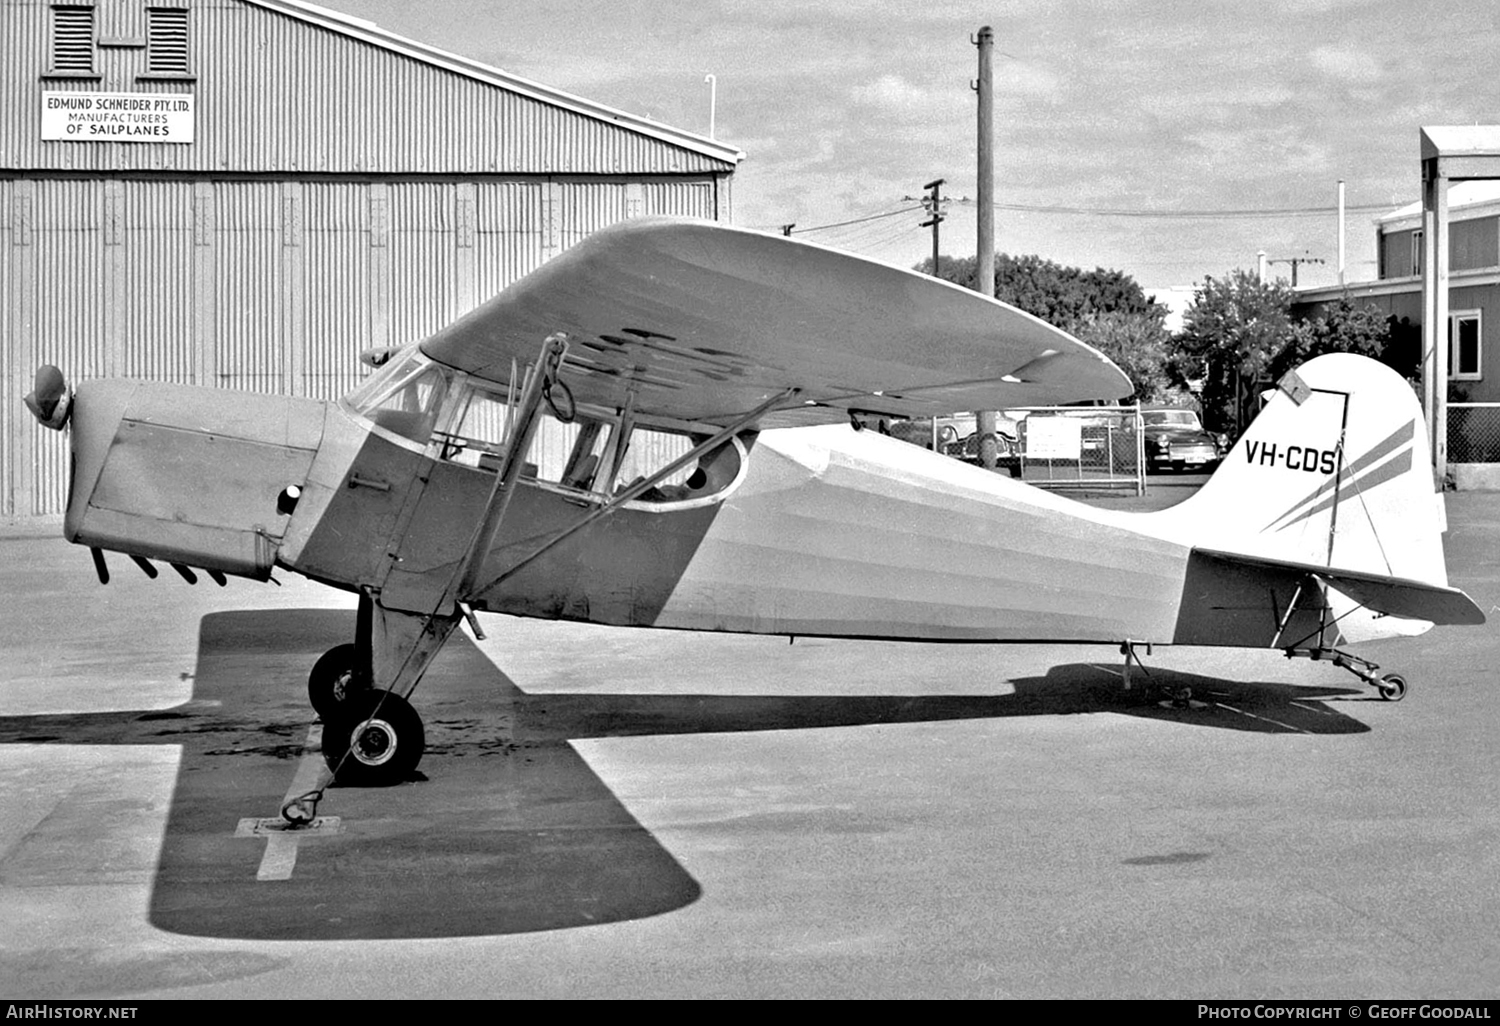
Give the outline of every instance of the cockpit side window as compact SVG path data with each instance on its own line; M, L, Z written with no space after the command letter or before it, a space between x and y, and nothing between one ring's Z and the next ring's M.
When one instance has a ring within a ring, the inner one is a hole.
M574 420L564 423L543 409L519 474L550 489L582 494L599 504L660 473L711 436L707 433L694 434L687 423L669 428L623 423L619 411L579 410ZM461 412L446 421L448 428L439 434L442 459L493 472L500 471L506 440L513 427L515 396L469 378L452 401ZM728 489L742 476L745 444L732 439L669 473L628 503L638 508L663 509L709 500Z
M581 416L565 424L543 410L521 469L521 477L556 484L573 490L590 491L598 475L606 440L614 424L603 418ZM499 471L513 416L514 395L470 385L462 399L462 412L450 432L441 433L443 459L487 470Z
M483 389L471 388L463 399L463 411L453 432L442 436L443 445L442 457L451 461L485 469L498 469L505 439L509 429L510 411L506 395Z

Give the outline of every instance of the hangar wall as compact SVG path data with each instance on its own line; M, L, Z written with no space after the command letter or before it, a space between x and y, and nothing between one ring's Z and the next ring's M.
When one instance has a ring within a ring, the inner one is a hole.
M60 515L67 497L66 439L36 426L20 402L37 364L56 363L73 381L102 376L136 377L328 398L348 390L361 375L360 350L423 338L590 233L629 216L668 214L728 220L730 176L742 155L733 148L551 90L318 9L283 0L101 0L93 4L16 0L0 7L0 51L16 57L0 77L20 99L0 122L0 515L22 521ZM44 140L43 105L58 94L190 97L190 143ZM186 72L152 73L146 13L167 7L187 27ZM71 70L59 73L58 10L76 38L81 10L92 12L92 66L80 72L77 49L64 54Z

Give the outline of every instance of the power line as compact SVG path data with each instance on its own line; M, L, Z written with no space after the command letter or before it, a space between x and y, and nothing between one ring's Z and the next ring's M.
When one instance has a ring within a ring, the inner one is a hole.
M920 204L886 212L829 224L812 226L793 230L791 234L799 234L847 226L899 215L924 208Z
M819 237L819 243L844 248L849 248L881 233L895 225L901 231L914 230L913 226L889 221L874 221L834 229Z
M1337 213L1338 207L1242 208L1173 210L1169 209L1082 207L1041 204L995 203L991 205L998 210L1019 213L1168 220L1268 219L1294 217L1324 216ZM831 223L799 228L785 223L772 226L786 235L823 231L872 222L927 208L922 203L878 213ZM1346 205L1345 212L1374 212L1392 210L1391 204ZM944 203L974 204L974 199L962 198L944 198Z
M853 253L866 253L878 251L910 235L917 230L913 226L897 224L874 226L874 231L865 230L858 235L825 241L823 245Z
M1337 212L1337 207L1322 207L1192 210L1105 208L1091 208L1054 205L1029 205L996 202L992 205L997 209L1013 212L1171 220L1176 219L1206 219L1270 218L1330 215ZM1392 209L1387 203L1345 206L1346 212L1382 211Z

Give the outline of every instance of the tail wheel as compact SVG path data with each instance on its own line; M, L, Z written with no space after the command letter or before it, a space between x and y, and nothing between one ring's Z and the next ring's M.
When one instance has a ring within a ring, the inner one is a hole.
M1382 678L1376 685L1381 697L1387 701L1396 702L1400 701L1405 697L1408 687L1405 678L1398 674L1389 674Z
M328 766L335 771L337 783L347 786L388 786L409 781L425 750L425 735L421 718L407 701L399 695L384 691L366 691L354 694L339 708L325 728L323 740L323 756Z
M354 669L357 650L355 644L343 644L328 650L315 663L308 677L308 691L310 703L323 722L328 723L333 717L361 687L355 683Z

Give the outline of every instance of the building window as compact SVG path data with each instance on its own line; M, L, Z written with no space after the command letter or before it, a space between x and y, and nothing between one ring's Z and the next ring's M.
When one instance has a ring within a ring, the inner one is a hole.
M1481 310L1466 310L1451 313L1449 320L1449 377L1456 380L1477 380L1481 378Z
M147 74L185 75L189 73L188 50L188 10L183 8L147 8Z
M94 75L94 8L90 6L53 6L52 10L52 40L50 73L60 75Z
M1410 273L1414 276L1419 276L1423 274L1424 260L1424 230L1418 229L1412 232L1411 239L1411 250Z

